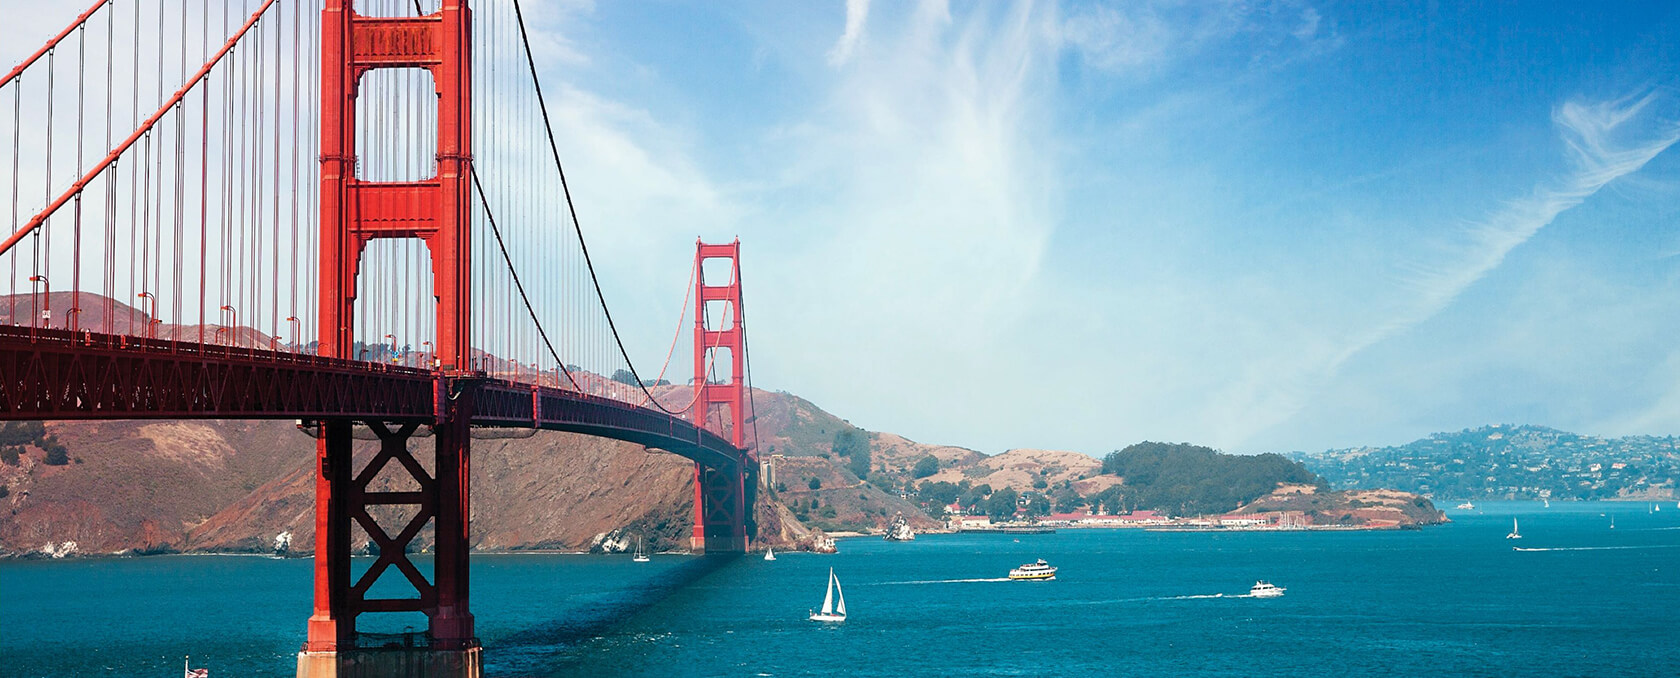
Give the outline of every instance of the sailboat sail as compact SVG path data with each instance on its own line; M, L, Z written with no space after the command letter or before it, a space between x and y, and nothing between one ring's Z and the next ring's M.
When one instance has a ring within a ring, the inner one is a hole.
M831 615L834 611L833 603L834 593L834 575L831 568L829 583L825 593L825 597L821 612L824 615Z
M846 616L846 607L843 592L836 576L833 580L834 586L838 594L838 604L836 610L837 614L841 616ZM831 570L831 577L833 576Z

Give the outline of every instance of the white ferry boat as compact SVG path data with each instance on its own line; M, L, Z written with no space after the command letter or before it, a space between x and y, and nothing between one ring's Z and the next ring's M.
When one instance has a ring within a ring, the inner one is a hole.
M1456 506L1457 509L1464 510L1474 510L1475 506L1472 502L1466 501Z
M1283 596L1286 590L1284 587L1277 586L1265 581L1257 581L1248 594L1252 597L1261 598L1279 597Z
M1049 565L1044 559L1038 559L1035 563L1025 564L1010 571L1007 579L1026 581L1045 581L1055 579L1057 568Z

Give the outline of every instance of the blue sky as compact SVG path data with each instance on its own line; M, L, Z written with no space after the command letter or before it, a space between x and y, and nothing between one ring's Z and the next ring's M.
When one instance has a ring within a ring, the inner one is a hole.
M1240 453L1395 443L1485 423L1534 423L1601 435L1680 433L1680 141L1680 5L1673 3L1338 3L1303 0L1072 2L611 2L523 0L580 217L630 353L651 373L669 348L697 235L716 242L741 237L755 384L799 394L865 428L995 453L1022 446L1102 453L1141 440L1193 441ZM83 8L39 4L10 15L0 55L13 64Z
M659 356L693 236L743 239L755 382L802 395L866 428L996 452L1015 447L1066 448L1097 454L1143 439L1186 440L1246 453L1402 442L1433 432L1497 422L1539 423L1596 434L1676 433L1680 422L1680 174L1680 7L1669 3L1365 3L1275 2L851 3L533 3L544 75L562 101L561 148L571 161L585 229L608 262L607 294L638 335L636 353Z

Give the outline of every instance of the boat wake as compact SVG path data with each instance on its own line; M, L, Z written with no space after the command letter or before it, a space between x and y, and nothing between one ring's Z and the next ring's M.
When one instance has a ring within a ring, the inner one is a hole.
M1002 582L1012 581L1006 577L999 578L979 578L957 579L931 580L922 580L879 582L867 585L913 585L936 584L963 583Z
M1212 594L1196 594L1165 596L1153 596L1129 598L1080 601L1076 604L1085 605L1106 605L1124 603L1143 603L1186 600L1239 599L1259 598L1260 596L1244 593L1216 593Z
M1680 548L1680 545L1627 545L1623 546L1599 546L1577 547L1537 547L1533 548L1513 547L1513 550L1521 552L1583 551L1618 550L1639 550L1673 548Z

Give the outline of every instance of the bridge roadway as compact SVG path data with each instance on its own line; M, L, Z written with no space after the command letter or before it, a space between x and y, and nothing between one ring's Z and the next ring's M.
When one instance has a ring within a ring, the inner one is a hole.
M470 395L473 401L472 426L564 431L621 440L672 452L713 468L732 468L743 461L743 452L715 432L657 410L575 391L517 383L475 374L445 374L428 370L287 352L87 332L0 326L0 420L227 419L347 419L430 424L442 422L448 399Z

